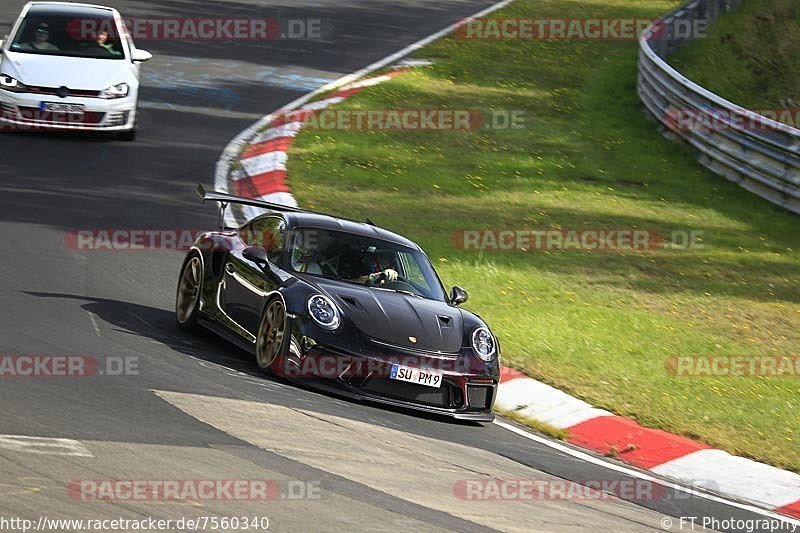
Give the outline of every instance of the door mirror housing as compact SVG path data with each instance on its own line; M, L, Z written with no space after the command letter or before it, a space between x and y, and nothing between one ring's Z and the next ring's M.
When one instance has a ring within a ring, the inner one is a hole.
M450 298L451 302L455 305L458 306L464 303L468 300L468 295L467 291L463 288L457 285L452 288Z
M132 62L145 62L149 60L153 57L151 53L145 50L135 49L132 53Z
M242 253L243 257L248 260L259 265L260 266L264 266L268 264L268 259L266 250L262 247L258 246L252 246L245 249Z

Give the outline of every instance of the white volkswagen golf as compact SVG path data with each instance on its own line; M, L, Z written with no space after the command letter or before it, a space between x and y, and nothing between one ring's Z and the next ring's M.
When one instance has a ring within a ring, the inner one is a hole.
M136 135L140 64L152 57L150 53L136 48L118 11L112 8L86 4L59 2L31 2L26 5L7 38L0 42L0 130L85 130L114 132L123 140L134 140Z

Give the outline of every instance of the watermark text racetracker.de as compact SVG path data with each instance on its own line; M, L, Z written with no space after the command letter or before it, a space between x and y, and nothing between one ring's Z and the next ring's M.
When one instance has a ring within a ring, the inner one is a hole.
M190 229L186 228L152 229L124 228L98 228L96 229L77 229L67 232L64 237L64 243L69 250L76 251L131 251L154 250L174 250L185 251L190 249L198 238L209 229Z
M465 229L454 231L451 235L451 242L456 249L474 251L525 252L540 251L597 251L620 252L631 251L638 252L663 249L670 250L698 249L704 246L704 231L694 230L673 230L665 231L627 228L539 229Z
M319 378L336 379L346 375L349 379L355 377L391 377L397 374L399 368L420 370L421 374L420 378L424 383L426 378L448 373L464 373L470 370L469 361L464 358L448 359L431 358L426 356L404 355L387 355L361 356L354 358L326 355L315 355L306 357L298 361L292 358L284 359L280 370L285 377L314 379Z
M180 40L184 41L209 40L215 41L224 40L250 41L288 39L321 39L332 32L332 25L318 18L302 19L249 18L125 18L122 31L136 42L151 40ZM103 32L113 39L118 38L118 32L115 22L107 19L77 18L67 23L67 31L71 38L81 41L92 41L97 39Z
M775 377L800 378L800 356L782 355L675 355L667 358L664 363L666 371L671 375L678 377L694 377L698 378L707 377L763 377L770 378Z
M673 20L667 23L652 19L592 18L581 19L567 18L471 18L464 21L455 31L455 38L473 40L523 40L534 41L573 40L638 40L650 26L650 38L679 38L683 39L707 37L708 23L706 19L686 20Z
M778 131L783 129L800 127L800 108L785 108L765 109L750 111L742 110L679 108L670 106L665 112L662 120L665 126L674 132L695 131L705 132L714 131Z
M401 108L395 109L340 109L334 108L316 109L312 107L288 112L276 118L276 122L281 124L298 123L302 124L302 128L321 131L414 131L436 132L453 131L455 132L519 130L526 129L527 116L525 110L513 109L494 109L490 110L466 109Z
M655 501L664 499L666 492L665 486L647 480L633 479L606 479L571 481L564 479L541 479L526 478L522 479L462 479L453 484L453 495L459 499L473 501L500 502L565 500L573 501L584 500L605 500L622 498L631 501Z
M84 355L36 354L18 355L0 354L0 379L33 377L43 378L107 376L139 376L139 356L111 356L101 359Z
M665 484L653 480L629 478L583 479L570 480L564 479L549 479L521 478L513 479L459 479L453 486L453 494L457 499L481 502L499 502L554 501L614 500L619 499L642 502L686 500L692 497L689 492L669 489ZM712 480L687 480L687 485L709 489L717 489L717 484Z
M67 486L67 493L71 499L81 501L252 501L278 500L321 500L321 481L287 480L265 479L84 479L70 481Z

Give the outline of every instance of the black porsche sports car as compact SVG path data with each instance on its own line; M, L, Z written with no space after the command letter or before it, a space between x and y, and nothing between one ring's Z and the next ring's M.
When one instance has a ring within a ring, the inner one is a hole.
M360 222L202 189L197 189L203 200L220 202L220 230L201 234L189 251L181 269L176 300L176 319L182 329L203 326L253 352L261 370L348 396L475 421L490 421L499 380L499 343L483 320L458 306L467 300L466 290L455 286L448 295L425 253L413 242L368 222ZM223 228L224 212L230 203L265 208L266 212L236 229Z

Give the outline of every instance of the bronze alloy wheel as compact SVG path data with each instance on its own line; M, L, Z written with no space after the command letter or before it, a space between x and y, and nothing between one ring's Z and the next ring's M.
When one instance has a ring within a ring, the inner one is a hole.
M284 343L286 328L286 317L285 308L283 302L280 298L276 298L269 303L262 316L261 322L259 327L256 346L256 355L257 363L260 369L265 370L269 369L275 360L281 353Z
M202 281L202 265L199 257L193 256L186 263L180 277L176 299L176 317L179 324L185 326L189 326L193 324L197 307L199 303Z

